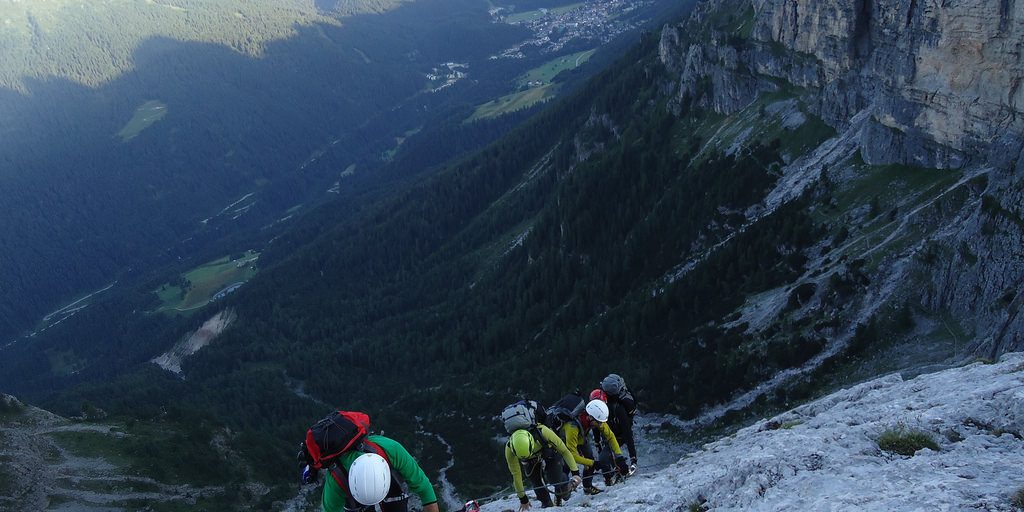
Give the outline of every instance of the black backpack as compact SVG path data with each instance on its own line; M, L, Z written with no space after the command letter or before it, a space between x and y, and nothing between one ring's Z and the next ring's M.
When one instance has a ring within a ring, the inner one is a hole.
M365 413L344 411L335 411L311 427L307 432L302 448L311 467L317 469L328 467L343 453L355 449L364 442L369 430L370 419Z
M347 472L336 463L341 454L352 451L367 453L375 453L383 458L391 468L390 458L382 447L368 439L370 424L370 417L362 412L335 411L309 428L305 440L300 446L299 458L304 459L314 473L321 469L329 469L330 474L340 488L349 495ZM391 467L392 478L400 482L405 480Z
M562 426L566 423L578 421L578 417L582 414L586 406L586 402L583 397L578 394L568 394L559 400L547 410L547 418L546 425L556 432L559 432Z

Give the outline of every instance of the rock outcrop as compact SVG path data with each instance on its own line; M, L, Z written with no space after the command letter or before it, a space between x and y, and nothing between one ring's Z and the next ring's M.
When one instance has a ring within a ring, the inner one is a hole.
M965 510L1014 511L1011 501L1022 485L1010 469L1024 464L1024 354L1007 354L996 364L977 363L904 381L897 373L854 386L738 431L735 435L710 443L661 471L645 471L597 496L573 496L566 506L571 510L614 510L626 512L657 510L769 511L788 510ZM515 499L507 499L482 509L496 511L516 506ZM886 432L890 438L906 441L904 447L879 442Z
M905 231L924 224L932 226L907 248L886 258L885 270L870 278L893 287L884 296L918 304L930 312L952 314L963 326L978 353L991 357L1007 351L1024 349L1024 317L1018 314L1023 299L1018 292L1024 282L1024 146L1024 2L963 0L726 0L703 3L686 23L664 27L659 47L660 62L673 76L673 101L679 113L692 106L730 115L744 110L765 93L785 93L798 97L806 109L837 130L844 146L853 146L864 163L876 166L895 164L952 172L974 178L934 202L933 209L912 211L903 222ZM799 180L828 171L833 179L843 180L842 161L805 164Z
M185 336L168 351L152 359L151 362L170 372L181 375L182 371L182 363L186 359L211 343L229 326L236 320L237 316L233 310L229 309L218 313L208 320L197 330Z

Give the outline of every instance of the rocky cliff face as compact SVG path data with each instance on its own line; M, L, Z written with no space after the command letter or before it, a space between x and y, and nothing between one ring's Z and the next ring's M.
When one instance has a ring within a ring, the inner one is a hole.
M928 169L936 176L949 176L951 185L921 202L893 200L889 220L897 225L878 245L847 257L882 261L866 275L873 284L860 291L863 304L906 302L936 314L951 315L962 325L977 352L992 356L1024 347L1024 319L1018 313L1023 299L1018 292L1024 283L1024 121L1024 61L1024 2L959 0L726 0L704 3L686 23L665 27L659 49L660 60L673 76L674 103L680 113L697 107L735 118L768 96L785 92L798 98L807 111L837 130L837 137L787 167L784 183L801 188L823 176L843 184L861 164L872 170L894 165ZM855 234L871 218L853 209L841 218ZM821 275L841 272L840 267L822 266ZM859 321L869 314L849 315L847 321Z
M831 125L845 129L859 111L871 114L859 133L863 158L870 164L904 163L936 168L955 168L996 157L1002 167L1023 165L1021 141L1024 130L1024 68L1020 57L1024 44L1024 4L1011 0L1001 2L890 0L755 0L707 3L695 17L693 27L712 25L725 12L742 13L730 31L714 32L707 43L690 46L681 60L674 55L679 45L678 29L666 31L662 45L665 64L683 71L684 91L695 95L700 78L710 78L715 92L704 100L718 112L731 113L751 102L755 93L776 89L779 79L816 92L816 112Z

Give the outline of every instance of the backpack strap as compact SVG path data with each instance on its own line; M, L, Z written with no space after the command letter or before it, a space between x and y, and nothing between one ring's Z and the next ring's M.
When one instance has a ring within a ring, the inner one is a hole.
M536 441L542 446L550 447L553 445L548 440L544 438L541 431L539 426L535 426L531 428L530 427L529 431Z
M329 467L329 472L335 482L344 493L347 496L351 496L347 481L347 473L337 462Z
M362 439L362 446L359 448L369 448L369 451L365 449L358 450L365 453L374 453L380 456L388 463L389 467L392 465L389 457L387 453L377 444L371 441L367 438Z

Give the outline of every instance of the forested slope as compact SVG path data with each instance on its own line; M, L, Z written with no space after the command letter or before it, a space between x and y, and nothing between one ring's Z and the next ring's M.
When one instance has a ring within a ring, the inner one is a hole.
M368 408L394 428L411 428L399 409L379 406L399 399L402 407L419 407L444 430L454 410L459 423L478 426L458 434L443 432L464 448L487 449L491 409L524 389L548 399L614 369L627 374L650 406L691 414L816 351L813 344L796 350L793 359L754 365L739 334L702 327L740 306L745 296L777 285L804 269L802 252L821 232L800 201L749 225L741 213L757 203L776 183L783 160L779 141L768 140L736 155L700 150L704 141L689 132L702 118L673 116L658 89L664 77L657 61L657 38L649 36L620 62L573 96L485 150L458 163L427 182L337 224L311 225L276 239L263 256L273 266L230 302L241 318L221 339L185 363L186 384L175 387L190 407L210 408L241 427L283 437L301 427L302 412L316 408L291 394L289 381L320 400ZM136 392L116 399L121 407L147 407L146 371L128 378ZM460 478L473 483L472 471L493 465L484 457L455 469ZM666 281L681 261L698 258L694 271ZM81 389L71 395L106 401L102 387ZM699 255L724 240L726 248L702 260ZM717 369L713 374L677 371L688 366ZM310 245L310 233L322 233Z
M3 52L16 57L0 68L27 81L0 88L0 114L6 121L0 141L0 202L6 213L0 221L6 242L0 252L0 333L5 340L35 325L42 316L84 294L118 281L125 270L145 271L209 246L209 242L243 229L259 229L287 215L288 209L322 197L347 168L380 161L398 136L438 119L450 106L476 97L461 87L425 95L426 73L441 61L480 61L523 35L520 28L494 24L482 5L466 0L445 0L424 5L409 3L387 13L328 19L305 3L246 3L235 12L227 3L185 2L179 10L157 3L125 2L90 6L61 2L40 4L4 3L8 16L41 20L41 33L31 37L22 35L17 22L0 30L18 43L63 54L44 56L14 45ZM492 88L506 77L481 70L480 89Z
M0 68L0 86L27 92L31 81L54 78L70 80L84 85L95 86L108 82L136 68L134 50L148 39L161 38L200 43L215 43L250 56L262 56L268 43L296 35L298 29L320 23L341 24L334 16L386 11L400 2L389 0L349 0L332 2L308 0L262 1L165 0L157 2L141 2L118 0L87 4L70 0L49 0L44 2L11 1L0 4L0 50L6 57Z

